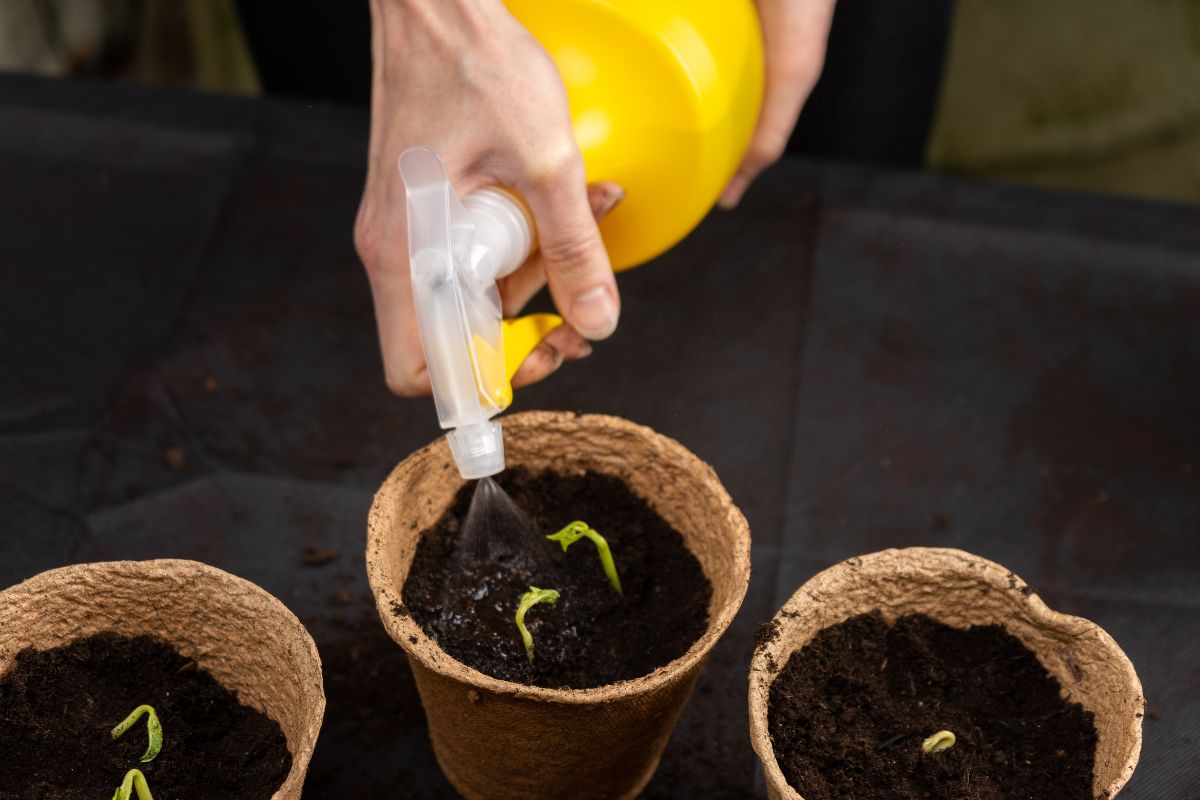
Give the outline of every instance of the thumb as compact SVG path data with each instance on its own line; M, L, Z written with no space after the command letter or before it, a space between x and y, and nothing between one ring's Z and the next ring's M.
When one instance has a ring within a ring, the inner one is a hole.
M518 270L499 281L503 310L506 315L515 315L539 292L546 286L546 271L541 252L535 252ZM615 183L606 181L589 184L587 188L589 205L594 217L598 222L614 209L624 196L624 190Z
M619 316L619 298L613 272L593 215L581 160L576 159L567 167L552 174L524 193L536 223L540 249L550 291L556 306L570 325L585 338L595 340L607 338L615 331Z

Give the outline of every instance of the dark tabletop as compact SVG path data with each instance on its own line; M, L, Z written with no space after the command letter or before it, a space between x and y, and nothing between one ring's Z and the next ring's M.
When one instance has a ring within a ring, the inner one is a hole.
M845 557L895 545L957 546L1003 563L1034 585L1050 606L1099 622L1125 648L1144 682L1148 711L1142 760L1125 797L1152 800L1200 795L1200 210L807 163L773 168L735 213L714 214L685 242L652 265L620 276L625 311L618 335L541 386L518 392L516 408L565 408L619 414L674 437L713 465L752 524L754 573L743 610L715 651L645 796L739 798L763 793L747 734L745 700L752 631L814 572ZM363 178L366 120L358 111L6 76L0 89L0 586L73 561L172 556L199 559L254 581L284 600L312 630L325 664L329 707L306 789L313 798L453 797L435 765L407 664L375 619L362 561L366 515L374 490L397 461L438 434L432 402L393 399L383 386L367 285L352 248L351 228ZM325 566L304 565L309 546L340 553Z

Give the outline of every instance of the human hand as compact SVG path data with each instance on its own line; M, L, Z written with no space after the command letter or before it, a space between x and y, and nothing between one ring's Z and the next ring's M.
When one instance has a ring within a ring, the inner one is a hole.
M624 192L612 182L586 186L583 162L572 131L565 90L554 62L533 37L509 14L500 0L372 0L373 83L368 173L354 231L356 249L365 266L371 286L388 387L401 397L429 394L430 388L413 302L407 253L405 193L397 168L398 156L410 146L427 145L438 151L459 197L488 184L508 185L521 194L536 221L539 249L522 267L499 283L505 315L517 313L547 282L554 302L567 323L548 335L513 377L515 387L545 378L563 362L590 354L589 340L605 339L615 330L620 312L616 282L595 222L620 201Z
M764 40L765 78L763 102L755 132L739 169L720 197L719 204L724 208L734 208L758 173L782 157L803 105L818 80L822 69L835 0L756 0Z

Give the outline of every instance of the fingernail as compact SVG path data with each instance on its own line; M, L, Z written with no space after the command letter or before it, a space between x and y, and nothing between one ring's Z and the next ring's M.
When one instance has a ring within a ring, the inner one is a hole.
M718 200L718 206L724 210L731 210L737 207L748 185L748 181L744 179L741 175L737 175L730 182Z
M626 195L625 191L619 187L615 187L604 201L596 214L596 219L598 220L608 215Z
M571 323L580 334L586 338L596 340L607 338L616 330L618 319L616 305L607 287L597 287L584 293L574 300L571 310Z
M589 356L593 353L593 348L590 344L586 344L580 349L579 353L578 358L585 358Z

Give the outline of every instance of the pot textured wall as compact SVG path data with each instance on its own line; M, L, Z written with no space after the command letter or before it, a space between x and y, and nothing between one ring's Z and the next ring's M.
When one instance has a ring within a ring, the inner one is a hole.
M383 623L394 640L406 649L426 712L436 756L453 785L468 798L606 798L635 796L650 778L709 651L728 626L741 603L749 583L749 527L712 470L675 441L617 417L531 411L503 418L508 465L571 474L592 470L619 477L681 533L713 586L707 631L682 657L644 677L592 689L568 690L533 687L492 678L450 658L409 616L395 613L420 535L449 507L462 482L443 438L411 456L396 468L378 493L370 514L367 556L368 574Z
M237 692L240 701L268 715L280 725L293 759L291 771L271 800L298 800L323 717L325 705L320 659L314 642L299 620L276 598L250 582L199 562L180 560L93 562L50 570L0 593L0 675L9 669L19 651L31 646L44 651L103 631L131 637L145 634L167 642L185 657L192 659L227 689Z
M809 579L773 617L779 635L756 648L749 675L750 728L752 744L763 764L770 800L804 800L785 780L775 758L768 728L769 686L793 652L805 646L821 629L878 608L889 622L905 614L920 613L961 630L972 625L1000 624L1036 654L1040 662L1062 685L1065 696L1093 713L1098 734L1093 790L1096 798L1114 798L1131 777L1140 754L1144 705L1141 684L1131 663L1116 642L1101 628L1090 621L1052 611L1019 577L996 563L954 548L910 548L887 550L841 562Z

